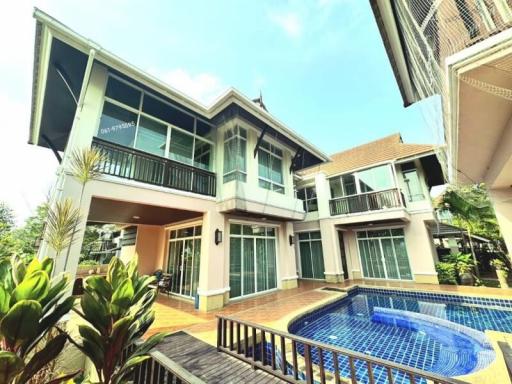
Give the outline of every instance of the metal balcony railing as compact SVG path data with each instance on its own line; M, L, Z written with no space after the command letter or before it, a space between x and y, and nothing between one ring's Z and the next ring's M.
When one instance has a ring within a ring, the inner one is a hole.
M214 173L158 156L153 155L139 150L112 143L98 138L94 138L92 146L102 151L105 155L105 159L100 168L102 173L141 182L194 193L210 196L216 196L216 175Z
M385 191L372 192L361 194L337 198L330 200L330 213L332 216L344 214L349 214L393 208L405 206L401 192L396 188L384 190Z

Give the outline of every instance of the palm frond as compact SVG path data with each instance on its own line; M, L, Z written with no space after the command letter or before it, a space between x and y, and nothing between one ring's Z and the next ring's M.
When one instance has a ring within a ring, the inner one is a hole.
M76 179L83 185L92 180L100 176L101 172L101 167L106 159L105 154L101 150L94 148L85 148L81 149L78 149L72 152L70 160L70 166L71 172Z
M80 210L74 207L71 199L68 198L61 202L57 202L54 207L51 207L48 212L46 227L44 238L48 243L56 252L58 254L63 250L72 244L74 236L78 231L77 229L78 225L81 220Z

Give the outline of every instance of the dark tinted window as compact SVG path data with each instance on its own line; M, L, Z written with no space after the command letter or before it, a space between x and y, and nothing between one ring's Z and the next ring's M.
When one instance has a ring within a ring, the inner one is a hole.
M168 104L162 102L150 96L145 95L143 103L142 111L167 122L190 132L194 132L194 118L191 116L175 108Z
M116 100L134 108L139 109L140 104L141 92L138 90L114 78L110 77L109 78L106 91L106 96Z

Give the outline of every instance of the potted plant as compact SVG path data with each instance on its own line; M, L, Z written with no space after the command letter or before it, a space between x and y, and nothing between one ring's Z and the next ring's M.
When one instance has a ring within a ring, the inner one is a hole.
M508 269L506 265L502 260L498 259L495 259L491 260L490 265L495 268L496 272L500 285L501 288L509 288L507 280L509 270Z
M461 262L457 264L457 268L459 275L460 282L462 285L466 285L473 286L475 283L475 279L473 273L473 265L468 263Z

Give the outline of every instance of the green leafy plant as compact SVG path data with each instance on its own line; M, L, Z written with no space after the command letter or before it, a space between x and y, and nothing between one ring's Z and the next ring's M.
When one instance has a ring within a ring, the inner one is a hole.
M438 275L438 279L440 284L444 284L457 285L457 274L455 264L450 262L439 262L435 265Z
M155 281L154 276L142 276L138 273L136 259L127 265L114 256L109 265L106 278L99 276L92 276L85 279L84 292L80 302L81 310L75 310L87 323L78 327L81 340L75 344L92 362L96 370L100 382L106 384L112 383L117 384L126 381L130 373L139 364L149 358L149 351L161 341L167 334L161 333L152 336L144 342L140 342L142 336L154 321L154 311L152 307L157 295L156 291L148 286ZM123 351L128 353L123 359Z
M34 259L26 266L23 261L14 257L9 261L5 260L0 263L0 383L5 384L13 383L18 384L26 383L57 358L66 343L67 335L60 332L49 334L57 329L57 324L65 314L69 312L74 304L75 298L71 296L65 297L69 283L69 277L63 274L50 280L54 264L52 259L47 258L41 261ZM77 372L51 380L55 383L66 380L74 376Z
M73 202L69 199L65 199L64 201L55 203L55 206L48 210L47 222L44 237L50 247L54 249L56 253L56 259L60 256L61 252L67 248L72 244L74 235L77 231L77 226L81 219L80 212L79 210L73 207Z
M496 258L490 261L490 265L496 269L498 271L508 271L509 270L505 262L500 259Z

